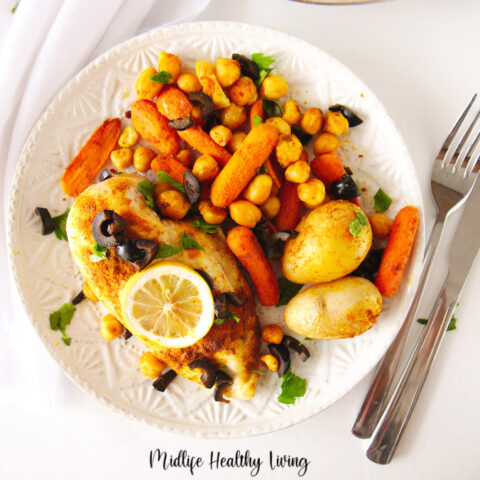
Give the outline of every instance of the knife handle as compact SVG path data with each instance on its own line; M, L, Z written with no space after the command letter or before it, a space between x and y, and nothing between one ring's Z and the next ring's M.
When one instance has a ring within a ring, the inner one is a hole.
M434 307L433 312L411 356L383 420L367 451L367 457L375 463L388 464L392 458L421 391L456 306L458 296L449 295L450 288L446 282Z

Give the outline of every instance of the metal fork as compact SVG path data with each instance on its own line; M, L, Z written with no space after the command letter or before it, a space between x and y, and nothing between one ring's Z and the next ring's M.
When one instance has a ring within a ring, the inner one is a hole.
M459 132L465 120L477 97L475 94L449 133L434 162L431 177L431 189L436 209L436 218L424 255L423 266L416 293L406 318L394 341L379 364L375 376L354 424L352 428L352 433L361 438L369 438L373 433L384 411L391 393L392 381L397 371L399 362L420 301L441 239L446 221L449 215L460 207L466 200L472 191L478 172L478 164L477 149L480 142L480 131L476 136L472 135L480 116L480 110L477 114L458 143Z

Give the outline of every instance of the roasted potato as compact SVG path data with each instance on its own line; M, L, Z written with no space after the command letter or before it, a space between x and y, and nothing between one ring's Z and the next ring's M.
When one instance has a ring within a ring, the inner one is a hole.
M297 333L313 339L338 339L352 337L362 334L375 324L382 308L382 298L378 290L373 283L363 278L351 276L343 278L330 282L312 286L298 293L287 305L285 312L285 320L288 326Z
M296 283L304 284L328 282L342 277L349 274L357 268L366 256L372 244L372 231L366 216L359 207L348 201L338 200L329 202L313 210L303 218L296 229L300 234L295 238L290 240L286 243L281 263L283 274L289 280ZM351 225L354 220L359 230L354 235L351 230ZM358 225L359 216L366 224Z

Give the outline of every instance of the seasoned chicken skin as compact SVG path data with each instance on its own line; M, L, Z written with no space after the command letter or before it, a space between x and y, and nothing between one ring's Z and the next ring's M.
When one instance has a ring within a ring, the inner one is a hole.
M145 345L160 359L179 374L201 385L199 369L191 371L187 364L195 360L206 360L230 375L234 382L224 395L240 399L249 399L253 397L258 376L252 369L258 369L258 359L260 331L255 311L253 295L231 252L227 248L222 234L207 234L185 222L162 219L145 203L145 198L137 185L146 178L136 174L116 176L91 186L77 197L68 216L67 231L71 252L81 272L98 298L115 317L125 324L121 314L120 291L127 281L136 271L134 266L116 256L114 248L109 249L108 259L91 263L90 258L93 245L92 224L94 218L101 210L112 210L124 218L127 224L126 235L130 239L144 238L175 246L179 246L181 234L185 232L193 237L205 250L189 249L169 258L205 272L214 280L216 292L236 292L246 299L246 303L241 307L230 306L231 311L240 318L240 323L230 320L220 325L213 324L207 335L191 346L184 348L157 348L142 339Z

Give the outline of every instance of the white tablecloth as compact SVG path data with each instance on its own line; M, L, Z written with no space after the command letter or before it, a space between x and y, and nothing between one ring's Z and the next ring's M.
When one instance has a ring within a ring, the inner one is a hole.
M186 478L191 476L188 469L174 468L164 471L159 465L151 469L148 462L150 450L158 448L174 455L184 448L190 456L203 457L205 466L195 469L195 478L248 478L250 470L239 468L209 469L210 452L232 457L238 449L264 461L257 478L296 478L296 468L271 469L268 464L269 453L307 458L310 463L305 478L325 479L344 478L479 478L478 442L480 437L480 413L477 405L480 392L480 377L477 371L476 340L480 325L476 320L475 298L480 282L480 263L477 257L457 313L458 329L448 334L393 462L383 468L372 463L363 456L368 443L351 436L350 429L369 384L370 376L329 409L297 426L273 434L241 440L195 440L164 433L135 423L111 412L82 392L64 376L48 355L21 311L15 312L15 334L2 342L0 373L0 479ZM429 195L429 173L434 156L457 115L480 84L480 64L477 53L477 35L480 4L477 0L424 0L397 0L369 5L349 6L314 6L280 0L213 0L197 20L232 20L274 27L316 44L346 64L375 91L395 120L414 158L424 194L428 231L434 210ZM0 0L0 43L4 41L13 17L10 10L16 0ZM33 362L40 362L42 369L24 366L22 349L26 344ZM137 19L131 23L132 32L153 27ZM39 11L38 24L54 0L46 0ZM438 268L437 287L446 268ZM2 289L0 299L6 304L8 292ZM152 8L160 10L165 3L158 1ZM430 306L426 301L422 313L427 313ZM109 45L99 45L98 54ZM34 89L30 100L36 105ZM121 31L110 38L122 38ZM32 41L37 37L32 29Z

